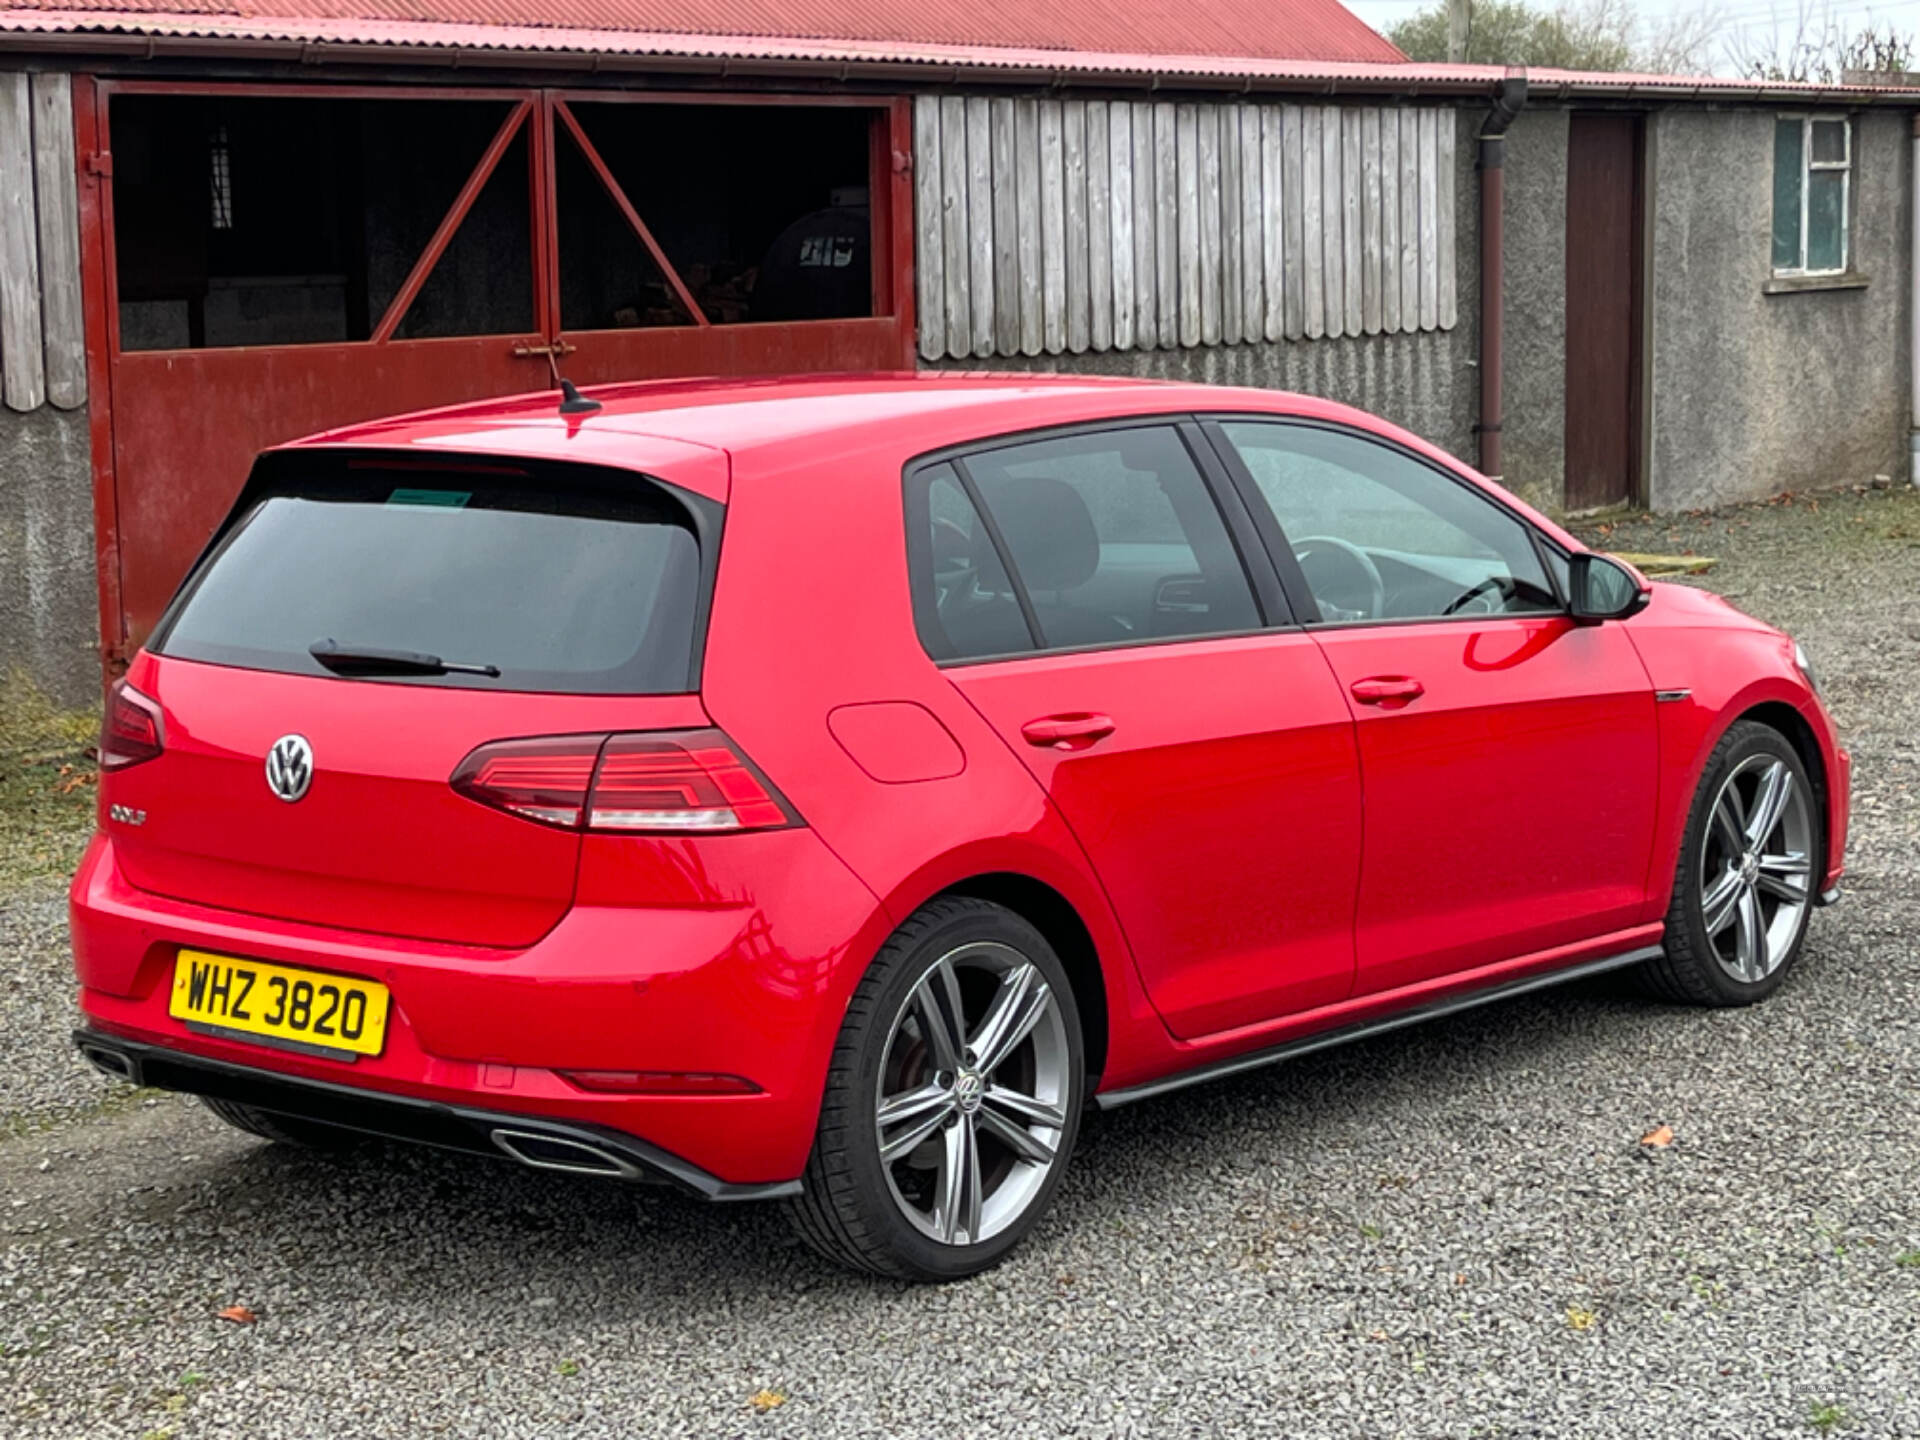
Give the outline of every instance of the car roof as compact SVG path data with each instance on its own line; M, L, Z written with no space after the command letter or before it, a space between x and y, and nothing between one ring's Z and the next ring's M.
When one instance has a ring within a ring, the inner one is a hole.
M1272 390L1242 390L1191 383L1077 375L925 372L915 373L649 381L586 387L603 408L586 416L562 417L554 390L469 403L343 427L294 443L384 447L440 444L456 434L471 449L483 433L493 430L504 448L519 453L540 435L621 434L724 449L737 457L831 437L843 445L900 434L930 449L971 436L1109 416L1245 409L1326 416L1375 425L1380 422L1334 403Z
M657 380L584 387L602 408L584 415L562 416L556 390L546 390L387 418L321 433L293 443L293 447L419 448L612 465L658 475L724 502L742 475L790 475L800 468L823 474L820 457L889 449L897 460L981 439L1040 428L1163 414L1248 412L1327 421L1359 429L1404 445L1457 472L1461 463L1419 437L1365 411L1317 397L1269 389L1084 374L924 371L892 373ZM1576 544L1557 525L1510 496L1501 497L1567 544Z

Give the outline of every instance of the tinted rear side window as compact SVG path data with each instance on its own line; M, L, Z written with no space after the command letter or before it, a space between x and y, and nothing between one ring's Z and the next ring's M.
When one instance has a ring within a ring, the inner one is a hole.
M1254 630L1261 623L1249 581L1204 480L1175 429L1151 425L1071 435L969 453L962 462L1004 538L1047 648L1071 648Z
M315 644L429 655L460 665L496 667L499 675L383 676L389 682L551 692L653 694L691 691L704 579L696 519L676 494L637 475L570 466L532 470L433 469L303 458L251 483L242 509L149 644L158 653L243 668L330 675L310 651Z
M992 539L951 465L942 464L922 472L925 548L914 555L916 620L925 646L935 659L974 659L1026 652L1033 648L1031 632Z

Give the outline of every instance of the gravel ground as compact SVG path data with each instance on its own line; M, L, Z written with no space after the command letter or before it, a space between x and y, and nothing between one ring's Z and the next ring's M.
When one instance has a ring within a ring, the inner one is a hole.
M1724 556L1706 582L1801 636L1822 671L1856 755L1856 831L1847 902L1817 916L1799 970L1775 1001L1752 1011L1708 1013L1649 1005L1604 982L1550 992L1092 1120L1054 1214L1014 1260L975 1282L918 1290L843 1277L792 1244L775 1210L727 1209L431 1154L390 1152L334 1163L253 1145L177 1098L113 1097L66 1058L60 904L45 887L0 898L0 1071L8 1113L37 1119L0 1150L0 1428L30 1436L1028 1436L1920 1436L1920 984L1913 974L1916 744L1920 706L1920 494L1900 489L1615 527L1607 544ZM1638 1144L1658 1124L1678 1137L1663 1151ZM258 1314L245 1326L215 1317L233 1303Z

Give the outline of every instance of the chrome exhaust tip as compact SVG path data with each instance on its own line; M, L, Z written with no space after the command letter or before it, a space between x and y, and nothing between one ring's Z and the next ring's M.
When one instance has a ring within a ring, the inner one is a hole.
M564 1173L597 1175L632 1180L644 1178L638 1167L617 1154L585 1141L551 1133L495 1127L490 1133L491 1142L510 1158L531 1168Z
M111 1078L131 1084L138 1084L137 1072L131 1059L123 1053L92 1044L84 1044L79 1047L83 1058L97 1070Z

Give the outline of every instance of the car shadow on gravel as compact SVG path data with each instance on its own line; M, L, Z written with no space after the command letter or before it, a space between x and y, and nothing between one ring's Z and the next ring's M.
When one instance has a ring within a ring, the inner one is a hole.
M228 1138L209 1117L191 1123L220 1139L193 1166L194 1190L214 1202L183 1200L161 1224L231 1234L237 1220L262 1250L431 1306L470 1304L477 1295L528 1304L558 1295L581 1320L720 1310L801 1292L900 1287L843 1274L800 1247L775 1204L711 1205L667 1189L545 1174L470 1156L377 1144L332 1157ZM1482 1124L1507 1075L1576 1074L1645 1043L1647 1027L1671 1023L1676 1011L1635 998L1626 982L1606 976L1323 1053L1108 1114L1091 1113L1056 1210L990 1284L1051 1276L1082 1239L1142 1227L1164 1235L1205 1199L1194 1194L1227 1167L1283 1169L1301 1157L1340 1151L1353 1133L1405 1123L1410 1109L1438 1130L1459 1122Z

